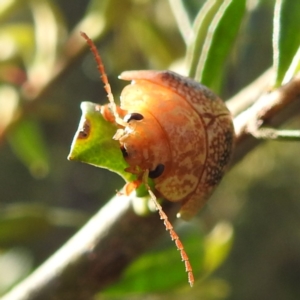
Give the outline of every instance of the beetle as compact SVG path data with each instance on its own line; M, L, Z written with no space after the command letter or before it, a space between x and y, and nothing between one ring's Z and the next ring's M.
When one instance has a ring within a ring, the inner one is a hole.
M136 175L137 179L133 182L127 183L124 190L128 195L141 184L145 185L166 227L180 252L187 271L190 285L194 284L194 279L191 266L187 255L179 238L157 200L158 197L174 202L180 202L182 206L177 216L189 221L205 203L222 178L231 156L234 138L234 129L231 115L223 101L207 87L191 79L170 71L155 71L151 70L123 72L118 78L132 82L121 91L120 106L116 105L113 96L101 58L93 42L85 33L81 33L93 52L110 103L101 107L101 113L106 120L115 124L119 127L112 138L119 142L120 149L128 165L126 171ZM154 190L150 189L148 182L149 177L154 181Z

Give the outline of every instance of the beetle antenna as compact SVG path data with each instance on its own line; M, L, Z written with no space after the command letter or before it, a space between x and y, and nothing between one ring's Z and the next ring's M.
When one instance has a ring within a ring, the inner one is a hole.
M117 111L117 107L115 103L110 84L106 73L105 68L100 55L93 41L89 38L87 34L83 32L80 32L81 36L85 39L90 48L90 49L93 54L96 61L97 67L98 71L99 69L100 77L101 79L104 84L104 88L107 94L108 99L110 103L113 114L117 123L125 127L127 125L119 115Z
M184 262L186 271L188 274L188 280L191 287L193 286L194 282L194 277L191 265L187 254L185 250L184 249L183 245L169 220L167 216L163 210L161 205L158 202L156 197L152 191L148 183L148 175L149 171L145 171L143 178L143 181L154 204L156 209L160 215L160 219L163 220L167 231L169 231L171 239L174 241L177 248L180 252L181 257Z

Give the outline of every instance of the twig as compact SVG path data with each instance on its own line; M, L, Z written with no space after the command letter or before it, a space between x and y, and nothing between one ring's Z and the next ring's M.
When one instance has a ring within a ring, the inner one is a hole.
M41 266L9 293L1 298L3 300L42 300L66 299L79 300L86 300L91 299L94 294L117 279L122 271L131 261L149 248L165 230L158 214L152 214L146 217L137 216L131 209L131 198L124 196L116 196L106 205L72 238L60 249ZM178 210L178 206L167 203L164 209L173 220Z
M236 135L236 144L237 146L232 160L232 164L236 164L240 160L258 144L262 141L255 138L254 137L257 131L264 125L276 127L282 124L300 113L300 73L292 79L289 83L271 92L262 94L258 100L249 108L238 115L234 118L234 123Z
M230 99L226 103L227 107L229 108L233 116L236 116L245 110L253 104L263 93L267 92L270 87L270 83L274 75L273 69L271 68L266 71L254 81L235 95Z

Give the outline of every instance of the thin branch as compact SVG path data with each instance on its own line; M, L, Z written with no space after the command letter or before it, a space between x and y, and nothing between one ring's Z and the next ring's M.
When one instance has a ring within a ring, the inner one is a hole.
M270 82L272 82L272 78L274 77L274 73L273 68L270 68L266 71L254 81L239 92L226 102L227 107L229 108L233 116L236 116L245 110L253 104L259 97L261 95L266 92L270 89Z
M106 205L72 238L60 249L33 273L6 295L1 298L3 300L42 300L67 299L86 300L91 299L95 293L114 281L119 277L122 271L131 261L151 247L158 237L165 232L164 226L159 218L158 214L152 214L146 217L137 216L131 209L131 198L124 196L116 196ZM164 207L165 212L173 219L174 219L179 207L167 203Z
M104 207L64 246L46 262L10 292L4 296L1 300L32 300L73 299L84 300L91 299L95 293L119 278L126 266L154 243L164 231L162 224L157 214L152 214L147 217L139 217L131 210L130 198L123 196L116 196ZM239 161L261 141L253 137L250 132L257 129L264 124L273 125L280 125L300 112L300 74L290 82L277 90L262 95L250 108L236 116L234 121L236 132L236 149L232 161L231 168ZM170 219L174 221L178 206L166 201L164 208Z
M295 141L299 142L300 140L300 130L279 130L272 128L260 128L260 129L255 131L250 133L256 138L261 139L271 140L269 139L280 141Z
M232 161L233 166L240 160L258 144L262 141L254 137L257 131L264 125L275 127L279 126L296 115L299 115L300 111L300 73L292 79L289 83L273 91L262 94L256 102L249 108L242 112L234 118L234 123L236 135L236 149Z

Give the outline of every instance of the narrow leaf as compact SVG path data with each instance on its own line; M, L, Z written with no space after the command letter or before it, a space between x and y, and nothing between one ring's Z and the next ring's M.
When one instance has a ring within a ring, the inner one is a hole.
M186 44L188 43L189 37L192 30L192 28L188 13L183 2L185 2L182 0L169 0L169 3L172 10L180 32Z
M232 44L237 35L240 25L246 10L246 0L225 0L214 17L209 28L203 47L203 50L197 67L196 76L196 80L200 81L205 85L213 89L218 89L220 80L226 59L232 46Z
M293 60L294 57L300 45L300 24L299 20L300 10L300 1L290 0L277 0L275 5L274 18L273 45L273 61L274 67L276 74L275 82L275 86L279 86L281 84L284 77Z
M49 157L47 148L45 140L42 132L36 120L30 119L24 119L13 126L8 135L8 139L13 150L18 157L29 169L33 176L40 178L46 176L49 170Z
M7 211L1 211L0 224L0 242L2 247L11 247L19 243L25 243L32 240L41 238L50 232L51 228L49 221L45 216L47 209L37 211L36 209L26 210L23 208L18 209Z
M300 45L297 51L297 52L293 58L292 62L287 71L285 74L284 78L282 82L282 84L286 84L287 83L299 72L300 72Z
M59 230L62 228L78 228L84 224L87 220L88 216L78 211L67 209L49 207L37 204L29 204L20 203L9 205L1 209L0 220L0 243L2 247L10 247L20 243L25 243L37 239L37 240L48 234L54 230Z
M34 44L34 32L32 26L25 23L12 23L14 24L1 25L0 30L1 49L0 58L2 60L10 60L16 56L20 56L23 60L26 66L30 64L33 57L34 49L35 45Z
M193 25L192 35L190 37L189 43L187 51L187 66L189 74L189 77L195 77L196 68L199 60L208 31L208 29L213 19L213 18L223 2L223 0L208 0L203 6L197 15Z
M230 252L232 245L234 236L233 235L233 229L230 223L220 222L215 227L210 234L206 237L205 242L205 254L203 270L204 271L204 275L208 275L218 268L225 260Z
M63 20L63 18L58 5L56 5L54 1L42 0L29 1L32 15L34 21L35 41L35 48L34 57L30 66L28 69L28 77L32 82L36 82L38 77L40 84L46 83L52 75L58 52L58 46L63 33L65 33L65 26Z

